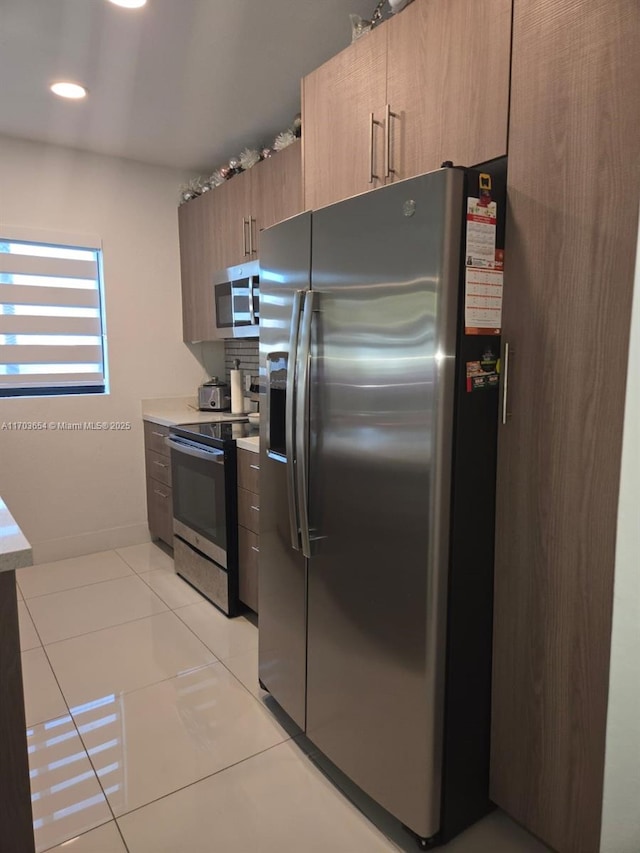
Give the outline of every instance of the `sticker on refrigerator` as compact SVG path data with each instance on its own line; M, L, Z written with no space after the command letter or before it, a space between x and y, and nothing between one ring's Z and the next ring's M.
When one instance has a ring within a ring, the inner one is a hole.
M495 201L489 201L484 193L481 199L471 197L467 199L467 221L465 255L465 335L500 335L502 316L503 272L504 250L496 249L497 205Z
M488 349L484 353L480 361L466 362L466 371L467 393L477 392L499 387L499 375L497 371L497 359L492 350Z

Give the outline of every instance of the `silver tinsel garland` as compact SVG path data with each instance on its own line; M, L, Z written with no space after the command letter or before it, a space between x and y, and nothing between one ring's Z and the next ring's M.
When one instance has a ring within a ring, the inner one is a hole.
M273 152L278 152L292 144L301 134L301 115L297 114L293 121L291 126L277 136L271 147L266 146L260 149L245 148L238 157L231 158L228 163L216 169L207 177L196 177L180 187L180 204L185 203L223 184L235 175L248 170L262 160L272 156Z

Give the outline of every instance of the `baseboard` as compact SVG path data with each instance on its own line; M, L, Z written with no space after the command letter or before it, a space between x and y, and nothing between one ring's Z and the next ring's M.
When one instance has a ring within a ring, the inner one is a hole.
M32 543L34 564L40 564L107 550L148 542L150 538L148 527L145 523L134 525L90 532L74 536Z

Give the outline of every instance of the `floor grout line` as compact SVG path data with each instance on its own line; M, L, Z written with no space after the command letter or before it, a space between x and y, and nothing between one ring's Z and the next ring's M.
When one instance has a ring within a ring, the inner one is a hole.
M167 612L174 612L159 598L165 609L152 613L119 622L89 631L84 632L67 637L57 639L45 644L42 640L35 624L35 621L28 607L27 609L41 641L43 647L52 645L96 633L123 625L144 620L153 616L157 616Z
M58 595L75 591L75 590L98 586L102 584L133 578L142 578L132 570L127 574L118 576L76 585L66 588L36 595L24 599L25 602L46 598L53 595Z
M128 620L124 622L120 622L76 635L53 641L46 644L46 647L49 647L64 643L94 634L115 629L119 627L165 615L174 611L167 607L165 610ZM183 624L183 620L178 620Z
M38 852L40 853L48 853L76 838L80 838L95 830L112 823L117 824L115 817L97 825L96 826L78 833L70 838L53 845ZM129 853L128 848L126 853Z
M268 711L260 697L255 695L225 663L194 629L181 618L177 611L207 601L204 597L200 602L173 607L169 604L144 580L143 573L137 573L119 553L118 555L131 570L134 576L139 577L145 585L162 603L166 609L157 613L147 614L141 617L101 628L58 640L45 644L37 627L26 598L23 597L23 603L30 618L37 636L41 644L38 648L42 648L46 660L65 705L67 713L78 736L116 827L125 849L129 853L129 849L118 820L139 810L219 774L294 739L296 737L287 732L278 718L272 714L281 731L282 740L271 746L245 757L214 772L165 794L118 816L114 812L87 746L80 731L79 725L72 711L48 653L48 647L64 642L119 627L130 623L152 618L169 612L176 616L179 620L208 652L213 655L214 660L206 664L199 665L143 686L124 691L117 695L123 696L142 690L215 665L220 663L228 674L232 676L234 682L264 709ZM132 575L126 575L121 578L113 578L83 585L56 592L66 592L76 589L97 585L113 580L118 580ZM250 646L225 656L225 660L230 660L240 655L254 651L254 647ZM112 822L109 820L79 834L79 836ZM43 598L57 593L47 593L39 596L33 596L32 599ZM50 850L72 839L67 839L46 850ZM48 720L33 725L44 725ZM149 571L162 571L155 568ZM57 715L54 719L59 719L61 715ZM35 650L31 649L20 654Z
M180 792L188 789L198 784L221 774L235 767L245 763L278 747L293 740L292 736L288 736L281 741L255 753L226 766L214 772L178 788L168 793L158 797L148 802L122 814L115 818L116 822L145 808L153 804L166 799Z
M115 820L115 815L107 797L91 757L80 732L74 716L68 703L46 649L43 644L43 650L53 676L67 709L67 714L77 734L83 749L86 755L99 787L114 822ZM66 839L53 847L64 843L71 839ZM104 824L100 824L90 829L95 829ZM61 717L56 717L52 719L58 719ZM106 824L111 821L105 821ZM70 836L73 838L77 836Z

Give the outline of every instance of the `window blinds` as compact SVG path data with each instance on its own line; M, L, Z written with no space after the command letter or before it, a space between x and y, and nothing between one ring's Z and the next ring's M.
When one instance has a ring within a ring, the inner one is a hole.
M68 244L57 238L56 242L20 239L0 227L0 396L64 393L99 393L105 391L105 344L100 279L100 250L98 245Z

